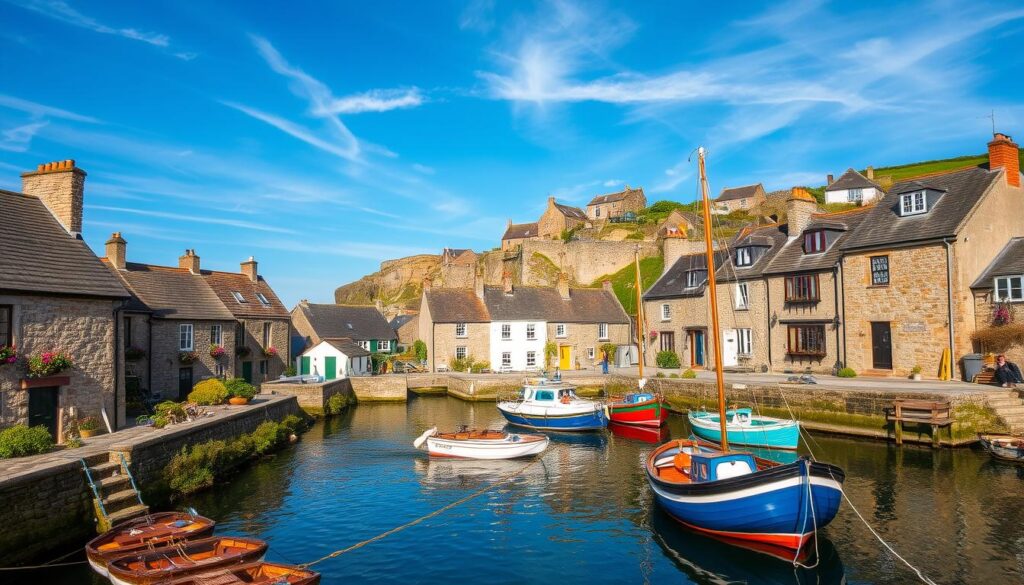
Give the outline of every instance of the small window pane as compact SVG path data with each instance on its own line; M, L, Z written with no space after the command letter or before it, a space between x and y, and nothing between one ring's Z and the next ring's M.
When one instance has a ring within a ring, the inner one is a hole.
M669 304L664 304L661 306L662 320L670 320L671 316L671 310Z
M871 266L872 285L889 285L889 256L877 256L870 258Z
M247 303L247 301L240 292L236 291L232 291L231 293L235 299L238 303Z
M456 323L456 337L466 337L466 333L467 329L466 323Z
M467 354L466 347L464 346L457 346L455 353L456 359L465 359Z

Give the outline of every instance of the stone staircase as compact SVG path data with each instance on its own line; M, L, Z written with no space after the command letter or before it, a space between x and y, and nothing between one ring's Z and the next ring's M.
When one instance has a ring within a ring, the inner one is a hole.
M1016 390L1004 389L994 389L984 392L986 403L1009 427L1012 434L1024 433L1024 401L1019 396Z
M140 494L133 485L133 481L128 470L122 464L120 454L115 451L107 454L95 456L83 461L89 472L88 476L92 481L94 511L98 522L97 531L102 533L117 524L149 513L149 507L142 503Z

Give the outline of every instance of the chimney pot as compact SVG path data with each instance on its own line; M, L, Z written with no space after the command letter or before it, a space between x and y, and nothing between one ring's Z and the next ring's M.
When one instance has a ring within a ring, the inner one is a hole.
M64 161L39 164L36 171L22 173L22 192L40 199L69 234L76 237L82 232L82 224L85 172L74 167L74 161L68 159Z
M874 180L875 175L873 166L868 165L866 169L866 177L870 180Z
M602 289L609 292L613 292L612 282L609 280L603 280L602 283Z
M786 208L787 212L788 236L791 240L801 235L804 230L811 223L812 215L818 211L817 202L803 187L794 187L788 200Z
M258 282L258 270L257 272L258 264L256 260L255 262L254 256L250 256L248 259L240 264L241 269L241 273L249 277L252 282Z
M182 269L187 270L192 274L200 274L200 257L195 253L194 249L186 249L184 254L179 259L179 268Z
M992 141L988 143L989 163L990 170L1004 169L1007 184L1014 187L1021 187L1020 176L1019 148L1010 136L1002 133L995 133Z

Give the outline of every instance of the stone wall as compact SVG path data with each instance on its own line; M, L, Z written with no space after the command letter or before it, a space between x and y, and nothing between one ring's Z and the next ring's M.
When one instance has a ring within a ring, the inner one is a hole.
M371 376L349 378L352 389L358 402L403 402L407 400L407 385L404 377L391 375Z
M269 393L285 396L293 396L297 399L299 406L309 414L318 415L324 414L328 400L336 394L340 394L348 398L355 397L350 380L346 378L322 383L304 383L269 381L260 385L260 393Z
M152 319L150 323L152 334L151 354L149 358L149 366L152 372L152 378L150 390L164 399L177 400L184 400L187 394L179 396L179 376L182 370L191 369L193 385L201 381L218 375L218 364L224 368L224 375L229 378L240 375L240 370L236 370L234 361L236 326L236 321L220 321ZM191 364L185 364L179 361L180 350L179 327L183 324L191 324L193 328L193 350L199 358ZM213 325L220 325L223 345L227 353L219 359L214 359L210 354Z
M275 379L281 376L289 362L290 341L291 329L290 319L278 319L252 318L243 320L245 335L244 345L250 349L249 355L237 358L235 368L238 376L242 375L243 369L242 362L252 362L253 383L257 384L263 381ZM272 346L277 349L278 353L275 357L264 357L263 328L265 323L271 323L271 332L270 341ZM262 362L266 362L266 372L261 372Z
M769 333L772 346L772 370L779 372L802 372L808 369L813 372L830 373L843 356L843 334L835 324L835 320L838 315L841 323L841 307L838 311L835 271L820 271L818 277L819 302L787 303L785 299L785 276L773 276L768 279L769 307L770 314L777 317ZM824 325L826 352L824 356L810 356L792 355L788 353L788 329L790 325L798 325L811 320L819 325ZM847 316L855 315L848 307Z
M657 354L661 349L661 333L672 333L673 345L676 354L680 356L680 364L682 369L693 367L687 336L689 329L709 329L709 309L706 295L667 299L644 301L648 328L658 334L652 339L648 330L643 333L646 345L645 364L654 367ZM662 305L669 305L669 319L662 319L663 311ZM713 367L714 363L709 351L705 367ZM710 339L706 347L710 349Z
M438 323L433 326L433 337L428 348L428 362L433 365L434 369L442 365L451 367L453 361L456 357L456 348L462 346L466 347L467 357L471 357L478 361L488 360L490 353L490 336L489 323L466 323L467 334L465 338L456 337L456 323Z
M51 351L63 351L73 360L74 367L57 375L70 378L69 384L60 387L59 408L66 413L73 406L78 417L93 416L99 417L103 408L112 419L116 415L118 420L124 420L124 395L123 376L115 376L115 351L120 353L120 348L115 348L114 301L108 300L19 295L0 295L0 304L13 306L12 323L13 341L20 355L25 356ZM26 368L22 360L16 363L0 366L0 427L28 422L29 391L21 389L21 382L26 376Z
M587 285L591 284L601 277L612 274L634 261L634 256L639 245L641 258L659 256L661 252L659 243L651 241L571 241L567 243L561 241L536 240L522 242L521 261L526 261L538 253L548 258L555 266L569 274L572 282ZM527 285L543 286L544 282L532 281L527 272L523 271L522 284Z
M598 335L599 325L595 323L566 323L566 337L556 337L556 323L550 321L547 325L547 339L560 347L567 346L571 347L570 364L572 369L584 368L588 369L601 367L598 359L600 346L607 343L616 345L630 344L630 324L618 324L612 323L608 325L608 339L599 339ZM560 353L552 357L551 368L558 366ZM538 356L538 366L543 365L543 356ZM594 349L594 358L589 357L589 348Z

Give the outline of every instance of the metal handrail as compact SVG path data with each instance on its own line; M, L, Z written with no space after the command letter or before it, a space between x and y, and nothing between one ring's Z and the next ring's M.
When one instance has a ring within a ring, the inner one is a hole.
M84 469L90 486L93 492L101 513L105 519L109 520L109 517L105 510L98 488L92 478L89 468L84 459L79 459Z
M137 496L140 505L145 505L141 497L141 493L138 489L135 483L133 476L130 471L126 462L123 452L119 451L118 453L120 458L121 465L124 471L128 477L131 485Z

